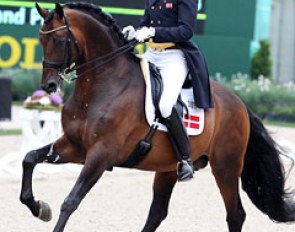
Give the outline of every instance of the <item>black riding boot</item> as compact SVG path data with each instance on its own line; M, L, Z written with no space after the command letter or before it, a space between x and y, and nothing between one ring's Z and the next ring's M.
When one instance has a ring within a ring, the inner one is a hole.
M170 117L166 118L165 119L166 124L170 138L172 142L175 151L176 151L178 162L177 168L178 180L181 181L185 181L189 180L194 177L193 176L194 170L191 159L191 152L190 145L187 133L181 118L180 117L177 112L175 107L173 107Z

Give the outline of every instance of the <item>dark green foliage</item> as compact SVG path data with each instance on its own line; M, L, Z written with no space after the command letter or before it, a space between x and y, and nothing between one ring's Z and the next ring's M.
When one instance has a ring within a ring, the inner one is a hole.
M11 79L11 85L12 97L14 101L20 101L25 100L27 96L29 96L36 90L40 89L40 85L41 71L39 70L25 70L17 69L7 70L3 69L0 75L4 77L7 77Z
M11 79L11 83L12 89L11 88L13 101L21 101L25 100L29 95L30 97L34 91L41 89L40 84L42 72L41 70L35 70L15 69L4 69L0 71L0 76L5 77L7 77ZM65 100L70 96L73 91L74 85L74 83L70 84L66 83L64 83L63 87L62 87L64 95L64 100Z
M262 75L265 77L272 79L271 78L271 74L272 64L270 52L270 43L266 40L261 40L260 43L260 47L258 51L257 51L252 59L251 64L251 73L252 79L258 79L259 76Z
M261 76L256 80L252 80L246 75L240 74L235 75L229 80L221 75L212 78L225 85L230 89L238 96L239 96L246 106L252 111L256 114L258 114L261 118L266 119L281 121L295 122L295 87L294 83L290 83L283 85L279 85L275 84L267 78Z

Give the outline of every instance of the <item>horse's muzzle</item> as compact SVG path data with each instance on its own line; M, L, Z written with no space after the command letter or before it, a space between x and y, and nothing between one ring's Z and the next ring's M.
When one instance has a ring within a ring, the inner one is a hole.
M58 83L57 83L54 81L48 81L50 82L43 83L41 84L41 88L48 93L56 92L58 88Z

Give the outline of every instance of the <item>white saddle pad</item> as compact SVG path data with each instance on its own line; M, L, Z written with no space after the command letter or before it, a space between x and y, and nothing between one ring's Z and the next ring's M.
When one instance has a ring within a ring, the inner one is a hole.
M193 94L193 89L192 88L188 89L182 89L181 94L182 101L185 103L189 111L189 117L187 114L186 109L183 109L183 121L185 126L187 130L188 135L198 135L202 133L204 128L204 109L200 109L195 106ZM151 87L150 78L149 65L147 61L141 58L141 65L145 80L146 86L145 108L146 118L149 125L156 124L158 125L158 130L162 131L167 132L167 127L160 123L154 122L155 116L155 108L152 101Z

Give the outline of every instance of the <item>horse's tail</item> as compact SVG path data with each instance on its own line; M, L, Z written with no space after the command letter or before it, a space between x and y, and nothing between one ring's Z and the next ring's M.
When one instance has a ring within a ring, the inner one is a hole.
M285 171L280 159L280 152L275 142L271 137L262 123L259 118L249 111L248 111L251 127L250 136L245 158L244 169L241 176L243 189L245 190L249 197L256 207L269 216L269 218L277 222L290 222L295 221L295 204L292 200L291 192L285 192Z

